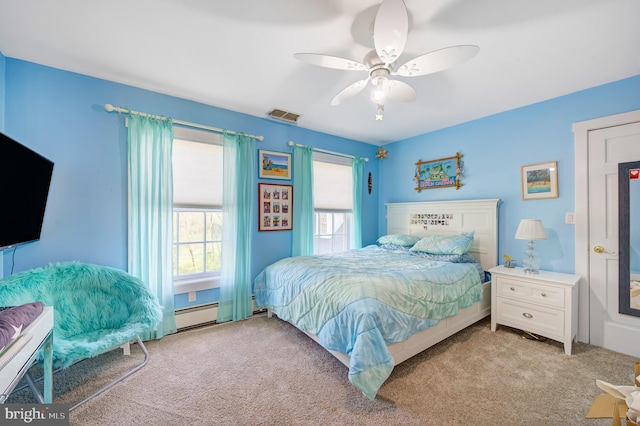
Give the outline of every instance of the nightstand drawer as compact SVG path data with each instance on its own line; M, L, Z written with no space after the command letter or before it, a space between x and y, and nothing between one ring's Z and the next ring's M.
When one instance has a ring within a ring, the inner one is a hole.
M528 302L532 302L551 307L564 308L565 304L564 295L565 293L563 288L561 288L532 281L527 281L506 277L498 276L496 285L498 296L503 296Z
M564 311L540 306L533 306L529 304L513 300L502 298L497 298L497 308L498 322L522 329L540 333L540 334L560 336L564 336Z

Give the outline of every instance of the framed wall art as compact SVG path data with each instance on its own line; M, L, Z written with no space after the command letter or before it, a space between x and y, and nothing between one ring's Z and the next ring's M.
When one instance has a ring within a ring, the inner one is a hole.
M553 198L558 198L558 188L557 163L553 161L549 162L521 166L521 174L522 200Z
M273 231L292 230L293 193L293 185L284 185L259 183L258 191L259 227L259 231Z
M265 150L259 150L259 178L272 179L282 179L291 180L291 155L292 154Z
M461 181L463 168L463 164L461 160L462 156L458 153L454 156L442 158L436 160L424 161L419 160L416 164L416 170L414 178L418 187L414 189L419 192L423 190L436 188L453 187L459 189L463 184Z

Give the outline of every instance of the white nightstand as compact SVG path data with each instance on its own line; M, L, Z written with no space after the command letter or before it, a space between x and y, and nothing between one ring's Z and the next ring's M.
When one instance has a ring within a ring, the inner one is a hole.
M564 343L565 353L571 355L572 342L577 334L578 296L578 282L580 277L576 275L555 272L541 271L537 274L525 274L522 267L508 268L501 266L495 266L488 271L492 274L491 289L491 330L495 331L498 323L504 325L528 331Z

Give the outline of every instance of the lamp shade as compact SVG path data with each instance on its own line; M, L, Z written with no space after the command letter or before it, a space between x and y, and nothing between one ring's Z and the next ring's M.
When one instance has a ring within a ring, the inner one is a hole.
M517 229L515 237L516 239L529 240L543 240L547 239L542 222L538 219L522 219Z

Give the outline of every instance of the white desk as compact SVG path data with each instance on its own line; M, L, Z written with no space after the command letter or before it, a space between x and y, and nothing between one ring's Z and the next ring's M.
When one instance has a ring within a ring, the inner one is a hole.
M44 307L43 311L23 332L23 336L30 336L28 341L0 371L0 403L4 403L20 380L27 372L37 357L40 348L44 347L44 397L37 392L35 396L42 403L52 403L52 332L54 320L54 311L52 307ZM36 388L31 388L34 392Z

